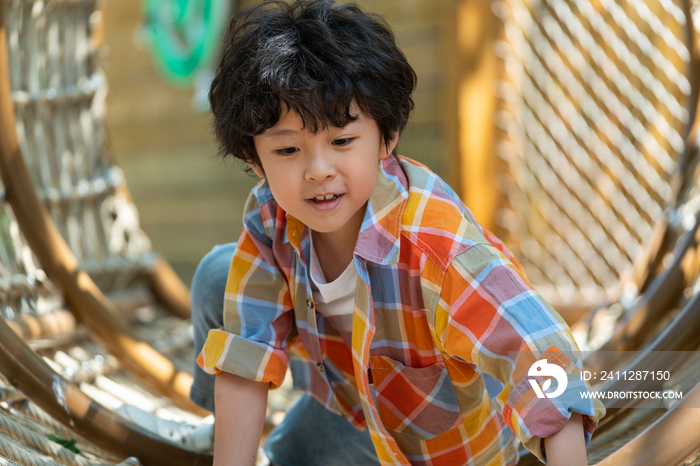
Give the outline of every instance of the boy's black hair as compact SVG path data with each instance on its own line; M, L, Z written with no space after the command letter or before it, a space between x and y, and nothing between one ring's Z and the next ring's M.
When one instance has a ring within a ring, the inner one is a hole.
M397 45L390 29L381 17L364 12L355 4L334 5L332 0L299 0L289 4L279 1L265 2L233 16L223 47L222 57L210 89L209 98L214 118L214 130L223 156L231 154L240 159L261 166L252 139L275 125L280 117L282 104L300 115L305 128L315 133L330 126L342 127L359 117L350 113L351 102L355 101L362 112L373 119L378 125L384 144L388 145L405 127L414 104L411 95L416 83L416 75Z

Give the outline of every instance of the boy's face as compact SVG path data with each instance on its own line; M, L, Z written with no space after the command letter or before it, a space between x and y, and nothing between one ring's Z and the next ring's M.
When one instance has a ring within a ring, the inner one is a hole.
M273 197L284 210L316 232L322 234L342 233L356 235L359 231L367 202L375 186L380 161L390 156L399 138L395 137L388 147L384 145L377 124L363 113L353 104L351 112L360 117L343 128L330 127L315 134L303 129L303 122L297 113L287 111L284 106L278 123L260 135L254 137L254 144L262 167L250 165L258 176L267 178Z

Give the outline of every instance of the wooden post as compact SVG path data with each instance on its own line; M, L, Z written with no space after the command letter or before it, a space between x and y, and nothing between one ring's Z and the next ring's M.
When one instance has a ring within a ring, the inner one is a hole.
M459 167L461 194L462 198L479 222L489 229L494 230L494 215L499 195L497 184L497 158L495 154L495 128L494 121L496 106L496 98L495 89L499 62L494 49L495 43L500 35L500 23L491 10L492 0L459 0L455 16L456 26L455 30L456 56L453 72L456 76L452 83L457 103L457 145L460 163Z

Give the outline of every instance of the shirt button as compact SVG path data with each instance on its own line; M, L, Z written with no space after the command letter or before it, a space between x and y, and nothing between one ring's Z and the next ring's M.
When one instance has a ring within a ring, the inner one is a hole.
M324 372L325 369L322 363L318 362L320 363L317 363L317 367L320 372Z
M314 308L314 304L311 298L307 299L307 306L309 309L313 309Z

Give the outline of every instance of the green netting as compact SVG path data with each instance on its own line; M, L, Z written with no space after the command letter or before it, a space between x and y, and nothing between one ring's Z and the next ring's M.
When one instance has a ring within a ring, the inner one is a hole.
M146 17L145 31L150 48L160 71L171 83L183 85L193 82L199 70L207 68L219 42L223 26L228 18L231 1L211 0L144 0L144 13Z

